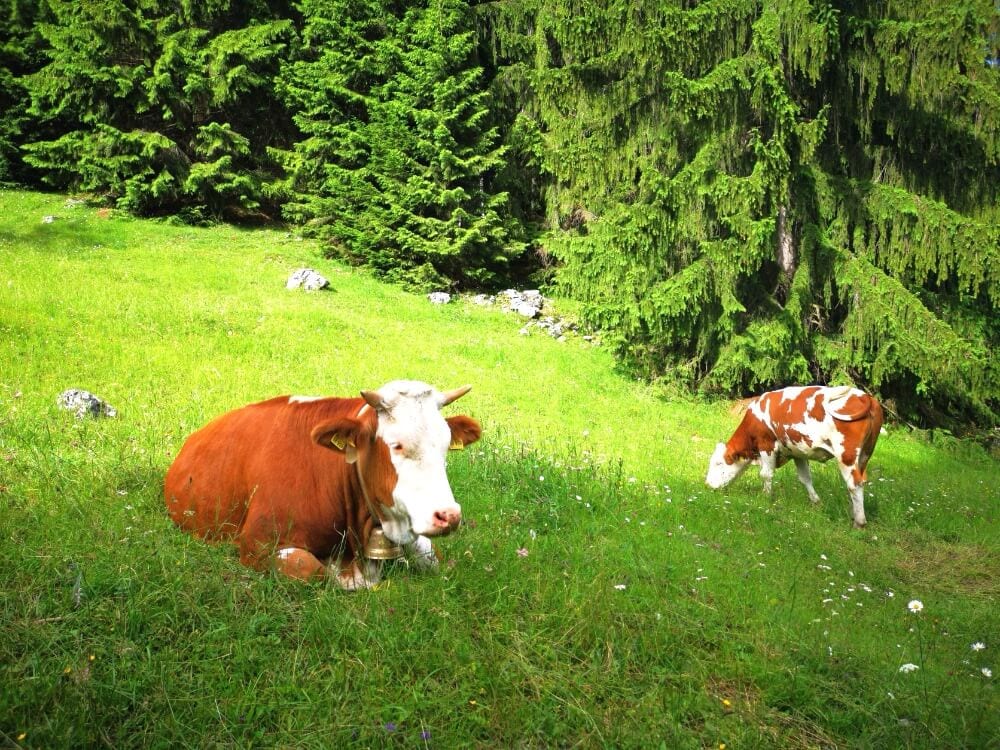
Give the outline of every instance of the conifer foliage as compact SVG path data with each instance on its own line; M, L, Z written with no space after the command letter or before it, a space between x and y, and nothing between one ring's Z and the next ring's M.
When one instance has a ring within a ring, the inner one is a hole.
M216 217L228 209L240 211L259 208L266 191L259 158L282 117L271 93L271 81L291 35L291 21L272 18L266 5L219 0L206 3L163 3L152 0L47 0L48 20L36 26L44 41L45 66L22 79L31 98L31 115L59 137L25 143L26 159L54 185L108 195L121 207L141 213L170 213L191 205Z
M368 264L388 277L419 286L490 285L507 276L510 263L524 251L507 210L507 194L490 188L493 174L504 164L496 128L490 124L482 71L474 62L476 39L468 4L459 0L431 0L426 3L393 3L344 0L307 0L300 5L306 18L302 59L288 68L281 82L300 129L306 135L285 158L292 192L299 198L287 207L288 216L318 224L342 256Z
M993 313L1000 298L1000 168L1000 88L997 70L986 64L988 30L997 17L992 0L831 3L824 0L715 0L669 3L524 0L483 7L492 45L501 54L499 82L518 85L540 139L553 231L548 247L563 263L558 279L565 293L582 299L589 320L611 333L619 353L644 372L704 389L746 393L789 383L851 381L897 398L892 405L909 416L939 417L934 410L992 420L997 413L1000 372L992 355L1000 333Z
M583 314L635 371L682 388L742 395L787 384L849 382L875 390L898 415L935 425L954 419L993 426L1000 418L1000 316L1000 9L995 0L844 0L221 0L0 0L0 180L86 191L139 214L179 214L188 219L282 217L325 239L332 253L414 287L486 288L523 282L540 264L558 291L583 303Z
M37 68L38 47L37 34L34 27L38 10L35 3L30 0L11 0L5 5L0 3L0 183L22 180L27 178L19 147L31 122L27 113L29 97L20 78Z

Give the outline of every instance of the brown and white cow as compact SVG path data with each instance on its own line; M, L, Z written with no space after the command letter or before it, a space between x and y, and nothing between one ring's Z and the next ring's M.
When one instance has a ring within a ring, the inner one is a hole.
M302 579L332 575L345 590L372 586L380 580L381 562L366 560L362 554L372 528L380 524L386 537L397 544L418 567L435 568L438 560L428 537L446 534L458 527L462 515L447 478L445 458L449 448L461 448L480 439L481 425L469 416L442 417L439 410L471 390L469 386L443 393L419 381L392 381L376 391L361 391L361 398L278 397L228 412L191 435L167 472L163 491L170 516L179 527L207 540L231 539L239 546L241 563L259 569L274 565L285 574Z
M866 525L863 494L867 464L874 450L883 421L882 408L876 399L862 391L848 386L836 387L809 386L786 388L766 393L750 401L742 422L727 443L719 443L711 458L706 480L709 487L716 489L729 484L752 462L758 461L765 491L771 494L773 471L791 459L795 461L798 477L814 503L820 499L813 487L809 464L810 459L823 462L835 457L851 497L854 525L860 528Z

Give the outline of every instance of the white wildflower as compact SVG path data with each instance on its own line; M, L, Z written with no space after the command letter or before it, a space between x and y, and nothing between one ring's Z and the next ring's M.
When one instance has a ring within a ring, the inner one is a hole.
M915 664L911 663L907 663L900 666L899 672L904 673L910 673L918 670L919 666Z
M979 651L985 650L986 646L983 642L976 642L971 645L971 650L978 652Z
M907 606L908 610L912 613L919 613L924 607L923 603L919 600L914 599L909 602Z
M992 673L991 669L987 667L984 667L980 670L984 677L988 678L992 678Z

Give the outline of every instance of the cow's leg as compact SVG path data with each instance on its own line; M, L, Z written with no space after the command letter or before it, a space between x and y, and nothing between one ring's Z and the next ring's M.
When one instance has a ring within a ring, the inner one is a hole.
M309 580L327 576L327 567L309 551L298 547L287 547L277 550L274 556L274 566L276 570L290 577L302 580Z
M814 503L818 503L820 499L813 486L809 462L807 458L796 457L794 459L796 467L797 475L801 483L805 486L810 500Z
M439 558L436 550L430 540L424 536L417 536L416 541L404 545L404 550L406 557L414 566L417 570L436 570L439 565Z
M760 476L762 480L764 490L768 495L772 495L772 480L776 466L776 454L762 452L759 457L760 469Z
M381 581L382 565L381 561L363 559L344 563L338 560L331 561L327 571L341 588L348 591L354 591L359 589L372 588Z
M864 507L863 478L863 474L854 466L848 466L840 463L839 467L850 495L852 506L853 523L855 528L863 528L866 524L866 519Z

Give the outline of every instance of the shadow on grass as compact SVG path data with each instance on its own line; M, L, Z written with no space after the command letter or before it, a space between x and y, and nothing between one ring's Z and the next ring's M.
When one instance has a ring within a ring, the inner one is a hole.
M63 254L90 250L108 242L108 230L96 231L83 217L53 218L52 223L43 223L22 225L16 231L0 233L0 241L27 245L37 251L45 253Z

